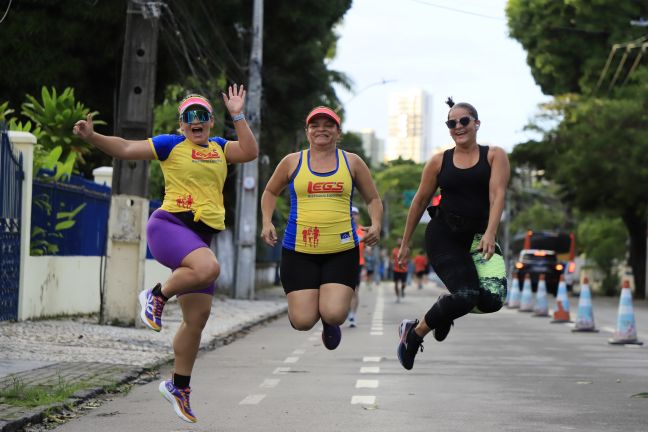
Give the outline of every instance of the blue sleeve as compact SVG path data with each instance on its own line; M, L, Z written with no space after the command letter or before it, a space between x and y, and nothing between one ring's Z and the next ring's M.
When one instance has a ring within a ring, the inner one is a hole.
M174 147L185 140L185 136L179 135L166 134L164 135L159 135L152 138L151 137L152 147L158 160L162 161L167 159Z
M217 137L213 137L209 138L209 141L214 142L221 146L221 147L224 152L225 148L225 144L229 141L221 137L215 136Z

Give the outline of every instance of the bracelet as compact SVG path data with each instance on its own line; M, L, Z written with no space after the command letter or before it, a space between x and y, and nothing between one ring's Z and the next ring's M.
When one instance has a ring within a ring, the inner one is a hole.
M246 119L244 113L240 113L233 116L232 117L232 121L235 122Z

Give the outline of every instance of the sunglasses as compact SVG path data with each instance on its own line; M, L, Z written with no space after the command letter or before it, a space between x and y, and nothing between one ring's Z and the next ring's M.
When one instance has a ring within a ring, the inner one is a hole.
M182 113L180 117L181 121L185 123L189 124L193 123L196 119L201 123L205 123L209 121L212 116L210 112L205 110L189 110Z
M471 117L467 116L463 116L458 120L451 119L453 120L447 120L445 123L449 129L454 129L457 125L457 123L459 123L463 126L467 126L470 122L471 121Z

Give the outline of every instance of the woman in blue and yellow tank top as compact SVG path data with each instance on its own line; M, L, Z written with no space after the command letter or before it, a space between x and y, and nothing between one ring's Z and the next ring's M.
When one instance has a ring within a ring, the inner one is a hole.
M336 349L341 339L340 325L345 321L353 293L358 281L359 266L358 237L351 213L354 189L358 189L366 202L371 220L371 226L365 228L364 242L369 245L377 244L380 236L382 213L382 204L368 168L361 157L338 148L337 143L341 134L340 117L328 107L316 107L306 117L306 134L309 144L309 149L287 155L278 165L267 185L261 199L263 226L261 235L264 241L273 247L278 240L272 217L278 196L287 188L290 196L290 209L283 242L280 276L288 301L288 312L291 325L298 330L309 330L321 319L324 328L322 339L327 349Z
M243 86L229 86L228 94L223 93L223 100L234 124L239 141L229 141L219 137L209 137L214 124L211 103L201 95L188 95L178 106L180 135L160 135L147 140L128 140L114 136L106 136L94 132L91 115L75 124L73 133L115 158L131 160L159 160L165 180L165 194L162 206L151 215L147 224L147 243L155 259L173 271L166 283L142 291L139 295L141 308L140 317L145 324L154 331L160 331L162 311L167 300L175 295L182 310L183 320L173 341L175 358L172 378L161 382L158 390L172 404L177 415L188 423L197 421L189 405L190 378L199 347L202 331L210 314L215 281L220 272L220 265L210 247L211 237L224 228L225 211L222 192L227 172L227 164L248 162L256 158L259 152L256 140L245 120L243 113L246 92Z

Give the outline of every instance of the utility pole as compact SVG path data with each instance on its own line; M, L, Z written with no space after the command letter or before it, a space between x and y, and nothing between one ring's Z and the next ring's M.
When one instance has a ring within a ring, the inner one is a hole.
M237 178L237 221L235 229L236 255L233 294L234 298L253 298L256 278L257 207L258 195L258 162L256 159L241 166ZM262 67L263 27L263 0L254 0L252 27L252 42L249 66L250 70L246 106L246 115L250 127L258 142L260 142L262 83L261 71Z
M137 324L138 307L137 292L144 288L144 279L146 248L146 223L148 219L148 161L130 161L114 160L111 206L109 220L105 279L101 296L101 323ZM127 7L126 26L115 133L123 138L139 140L148 138L152 133L154 97L160 10L161 2L145 2L138 0L129 0Z

